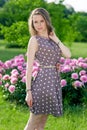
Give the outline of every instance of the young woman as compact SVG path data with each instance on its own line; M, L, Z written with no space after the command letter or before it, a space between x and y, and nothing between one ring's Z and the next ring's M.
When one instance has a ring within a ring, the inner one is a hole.
M53 29L48 12L45 9L41 8L35 8L37 9L33 10L30 16L29 21L29 28L31 35L31 37L29 41L27 52L27 60L26 79L26 99L25 99L30 109L30 117L28 121L26 126L25 126L24 130L44 130L45 125L48 115L51 114L57 117L62 115L62 93L60 83L59 63L61 55L61 54L67 58L70 58L71 54L69 50L59 39L56 35ZM40 68L36 78L33 82L31 79L32 79L32 72L33 64L34 60L38 60L39 64L40 64Z

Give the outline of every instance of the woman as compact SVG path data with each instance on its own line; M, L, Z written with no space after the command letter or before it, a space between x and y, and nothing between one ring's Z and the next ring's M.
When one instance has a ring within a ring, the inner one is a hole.
M62 114L62 95L60 83L59 63L61 55L62 53L65 57L70 58L71 54L68 48L64 45L63 44L56 35L53 29L48 12L45 9L41 8L35 8L37 9L33 10L30 16L29 21L29 27L31 35L32 36L29 41L27 53L27 60L26 79L26 99L25 99L30 109L30 117L28 122L24 130L44 130L45 125L48 115L51 114L55 116L61 116ZM36 60L39 62L40 66L40 68L37 76L35 80L34 81L30 80L32 79L32 69L34 60Z

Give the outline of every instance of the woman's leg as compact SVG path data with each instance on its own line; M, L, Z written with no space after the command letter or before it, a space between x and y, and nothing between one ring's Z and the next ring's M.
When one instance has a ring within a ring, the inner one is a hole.
M38 130L44 130L45 125L48 117L48 115L42 115L41 118L39 125L39 126Z
M30 116L26 126L25 126L24 130L39 130L39 126L41 119L42 115L36 115L32 113L30 113Z

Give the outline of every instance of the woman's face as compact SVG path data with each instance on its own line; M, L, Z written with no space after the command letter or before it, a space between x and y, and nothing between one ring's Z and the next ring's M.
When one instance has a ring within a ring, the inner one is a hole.
M40 15L34 15L33 18L33 24L34 28L37 32L38 34L42 34L46 32L47 32L47 27L45 19Z

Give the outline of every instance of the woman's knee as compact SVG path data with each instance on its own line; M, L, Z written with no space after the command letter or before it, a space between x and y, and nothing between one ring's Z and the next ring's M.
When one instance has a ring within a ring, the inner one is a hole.
M30 116L26 126L24 129L25 130L36 130L34 129L38 130L38 127L41 120L42 115L36 115L32 113L30 113Z
M48 116L47 115L43 115L40 121L39 126L39 130L43 130L45 126Z

